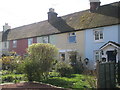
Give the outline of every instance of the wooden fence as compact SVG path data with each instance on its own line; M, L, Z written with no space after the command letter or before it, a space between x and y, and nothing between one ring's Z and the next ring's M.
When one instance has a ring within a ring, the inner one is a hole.
M116 72L116 64L112 62L109 62L105 63L100 63L98 64L97 77L98 81L97 82L97 88L115 88L116 86L116 75L117 77Z
M118 80L117 78L118 81L119 86L120 84L120 60L118 63Z

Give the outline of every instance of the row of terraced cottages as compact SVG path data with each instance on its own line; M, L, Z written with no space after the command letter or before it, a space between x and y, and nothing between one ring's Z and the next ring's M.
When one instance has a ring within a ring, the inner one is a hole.
M119 62L117 61L120 60L120 22L119 18L120 14L119 10L120 6L120 2L117 2L101 6L100 7L100 2L90 2L90 9L70 14L60 17L56 16L58 15L54 10L53 8L50 8L48 13L48 20L42 21L40 22L27 25L11 29L9 25L7 23L3 26L3 30L0 34L0 41L1 55L5 54L9 51L14 51L19 55L25 55L26 51L26 48L33 43L50 43L54 45L58 48L59 48L59 54L60 58L61 57L61 55L66 62L69 58L69 52L74 51L78 51L77 58L78 59L85 60L86 58L89 62L88 64L89 68L93 69L96 60L106 60L106 62L111 61Z

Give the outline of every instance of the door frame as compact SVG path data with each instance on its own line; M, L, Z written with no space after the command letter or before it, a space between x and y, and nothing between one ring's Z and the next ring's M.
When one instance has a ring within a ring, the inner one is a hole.
M107 60L108 62L112 61L108 59L108 54L109 52L114 53L111 55L115 55L115 62L117 62L117 54L114 54L115 50L109 50L106 52L107 56Z
M115 42L109 41L109 42L105 44L101 47L100 48L101 55L101 59L104 58L106 58L106 62L108 62L108 61L107 58L108 60L107 51L116 51L116 62L118 62L120 53L120 44L119 44Z

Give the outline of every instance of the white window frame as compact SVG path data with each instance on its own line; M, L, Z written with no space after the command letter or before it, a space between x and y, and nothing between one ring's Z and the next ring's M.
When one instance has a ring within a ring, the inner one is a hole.
M42 39L43 43L49 43L49 36L43 36Z
M76 43L76 32L73 32L69 33L68 39L69 43ZM74 42L70 42L70 39L69 41L70 37L71 37L75 36L75 41Z
M29 38L28 41L28 46L33 44L33 38Z
M101 61L101 53L100 53L100 50L96 50L94 51L94 59L96 62L98 60ZM96 58L96 57L98 57ZM97 58L98 58L98 59Z
M93 31L94 33L94 41L97 42L103 42L104 36L103 30L101 29L97 29ZM96 37L97 36L99 37ZM97 38L99 39L96 39Z
M17 40L13 40L13 48L16 48L17 46Z

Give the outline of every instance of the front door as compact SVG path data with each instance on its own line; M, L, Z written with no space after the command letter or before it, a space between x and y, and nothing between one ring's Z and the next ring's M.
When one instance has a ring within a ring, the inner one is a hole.
M112 60L112 62L116 62L116 53L115 55L114 51L107 51L107 60L111 62Z

